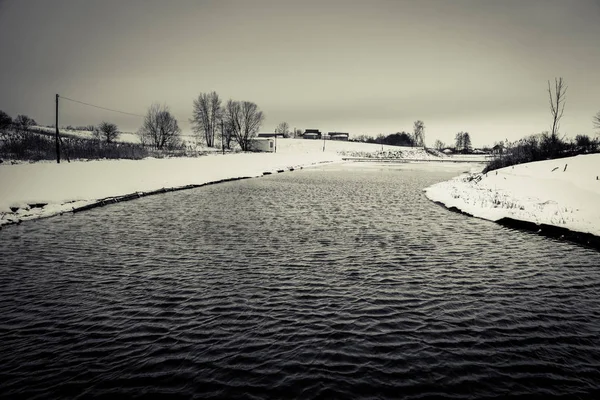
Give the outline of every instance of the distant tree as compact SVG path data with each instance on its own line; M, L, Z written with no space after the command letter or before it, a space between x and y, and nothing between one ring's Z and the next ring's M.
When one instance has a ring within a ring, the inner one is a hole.
M398 146L413 146L413 141L411 135L405 132L398 132L389 135L385 138L384 143L389 145Z
M592 120L594 128L600 130L600 110L593 118Z
M286 138L290 136L290 131L289 124L286 122L281 122L277 127L275 130L275 133L279 133L283 134Z
M6 113L4 111L0 110L0 131L5 131L9 129L12 125L13 122L11 117Z
M464 144L464 132L458 132L455 136L455 151L458 152L462 151Z
M462 152L465 153L470 153L472 148L470 134L467 132L463 132L463 137L462 141L463 143Z
M302 132L304 132L300 129L295 129L294 134L294 136L295 138L302 137Z
M559 124L560 120L563 116L567 86L564 85L563 78L555 78L554 95L549 80L548 83L548 89L550 108L553 121L552 128L547 145L548 145L552 156L556 155L559 150L561 140L558 136Z
M180 135L181 131L175 118L170 112L168 106L155 103L149 107L142 126L138 132L142 143L151 145L157 149L168 149L177 147L180 143Z
M94 131L95 136L96 136L103 141L106 141L106 143L111 143L115 141L118 137L120 133L116 124L103 121L103 122L99 124L97 130Z
M247 151L251 149L252 140L256 135L264 119L264 115L255 103L247 101L240 101L228 100L224 112L226 121L231 125L233 136L243 151Z
M441 140L437 139L434 144L434 148L439 151L443 150L445 147L445 145Z
M205 144L209 147L215 147L215 134L218 130L218 126L222 115L221 101L217 93L213 91L209 93L201 93L193 102L193 115L190 120L194 133L200 136Z
M425 127L423 121L419 120L418 120L414 122L413 137L414 141L414 145L420 147L424 147L425 145L425 134L424 129Z

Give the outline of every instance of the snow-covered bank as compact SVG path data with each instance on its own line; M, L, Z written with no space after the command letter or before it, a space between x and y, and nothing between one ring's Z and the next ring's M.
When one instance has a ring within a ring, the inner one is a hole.
M128 160L79 161L57 164L43 163L4 165L0 166L0 226L18 221L50 216L71 211L76 208L92 204L101 199L126 195L137 192L150 192L165 188L176 188L191 185L199 185L233 178L261 176L265 172L274 172L324 163L340 161L341 157L333 153L321 152L291 154L287 153L255 153L220 155L211 155L198 158L184 158Z
M600 236L600 154L591 154L559 159L529 163L501 169L484 174L479 173L460 176L449 181L439 183L425 189L426 196L431 200L441 203L449 208L454 208L477 217L494 221L500 221L505 218L529 222L539 225L544 224L579 232Z

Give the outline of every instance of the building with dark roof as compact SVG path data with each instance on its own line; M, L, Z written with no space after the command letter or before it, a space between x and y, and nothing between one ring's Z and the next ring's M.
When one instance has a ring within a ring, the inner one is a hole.
M349 137L349 133L337 132L329 132L328 135L330 140L348 141Z
M303 138L306 139L320 139L323 137L322 136L321 132L317 129L306 129L303 135Z
M285 137L283 133L258 133L258 135L257 136L261 138L274 138L276 137L283 138Z

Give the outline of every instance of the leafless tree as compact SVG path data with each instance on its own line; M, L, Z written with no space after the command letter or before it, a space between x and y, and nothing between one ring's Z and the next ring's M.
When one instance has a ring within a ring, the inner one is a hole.
M240 101L228 100L225 109L225 119L231 125L233 136L243 151L247 151L251 149L251 143L264 119L264 115L255 103L247 101Z
M460 150L461 152L464 146L464 132L458 132L455 136L455 151L459 152Z
M559 79L555 78L554 95L551 87L550 81L548 81L548 90L550 107L553 120L553 122L551 134L551 138L557 138L560 120L563 116L567 86L565 85L561 76Z
M286 122L281 122L277 127L275 130L275 133L279 133L283 134L285 138L289 137L290 133L290 131L289 124Z
M215 132L219 132L219 123L222 115L221 100L215 91L208 93L201 93L193 103L193 116L190 120L194 132L201 137L208 147L215 147Z
M138 132L143 144L149 144L153 146L157 149L168 149L177 147L180 143L180 135L181 131L175 118L170 112L168 106L155 103L149 107L142 126Z
M414 122L414 134L413 132L414 138L413 136L415 146L422 147L425 145L425 134L424 129L425 127L423 121L419 120L418 120Z
M222 141L223 146L227 149L231 149L231 143L234 138L233 128L233 124L231 120L227 119L225 116L225 109L222 110L223 115L222 119L223 127L222 131L220 126L219 129L219 135Z
M117 139L120 134L116 124L103 121L94 132L100 139L108 143L112 143Z
M439 151L443 150L445 146L445 145L441 140L437 139L434 144L434 148Z
M600 130L600 111L598 111L598 113L594 116L592 120L594 128Z
M470 134L467 132L463 132L463 137L462 141L463 146L462 151L464 153L470 153L472 145L471 143Z

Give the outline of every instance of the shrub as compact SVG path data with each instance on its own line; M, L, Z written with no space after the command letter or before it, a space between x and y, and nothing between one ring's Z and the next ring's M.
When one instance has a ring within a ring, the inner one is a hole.
M584 135L578 135L573 142L568 142L555 135L546 132L536 135L532 135L514 142L505 142L503 154L498 154L488 163L483 172L486 172L505 167L517 164L566 157L592 151L597 151L597 146L594 146L594 142ZM582 143L587 145L580 145Z

